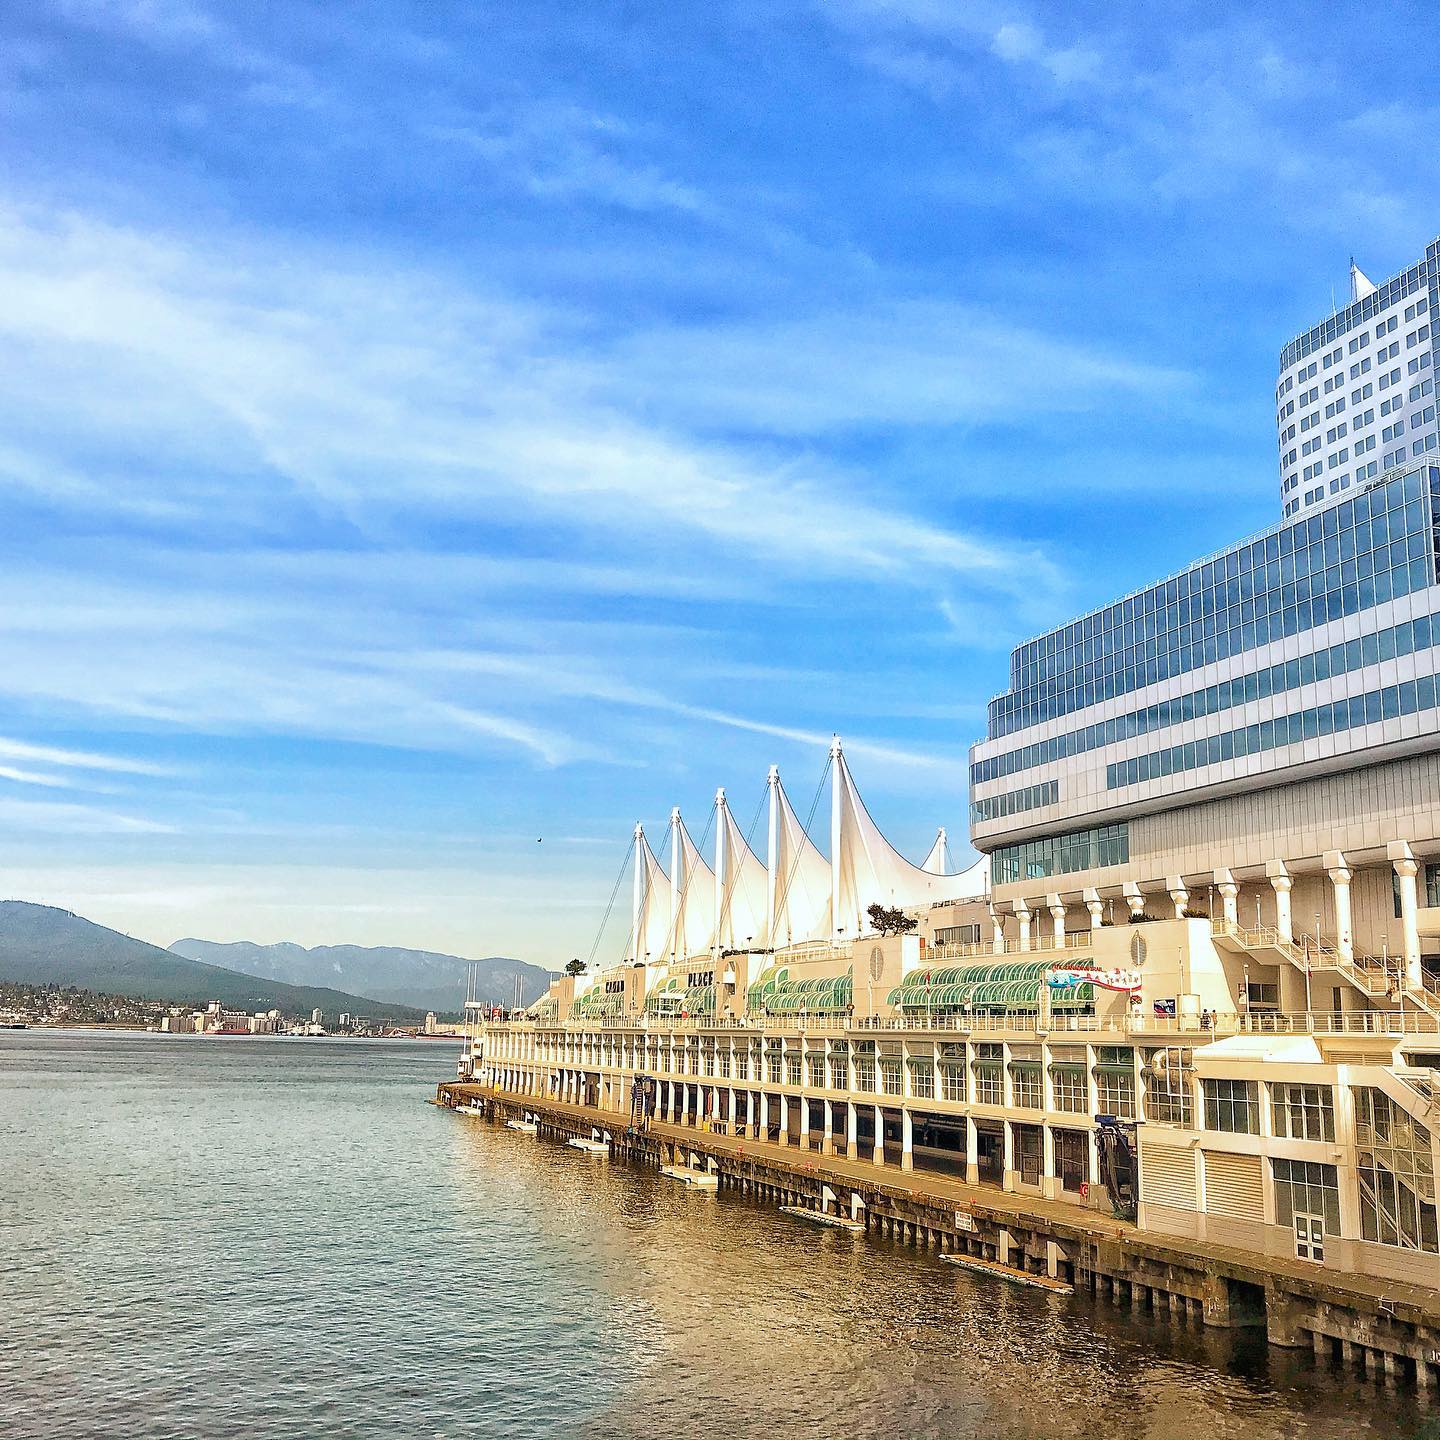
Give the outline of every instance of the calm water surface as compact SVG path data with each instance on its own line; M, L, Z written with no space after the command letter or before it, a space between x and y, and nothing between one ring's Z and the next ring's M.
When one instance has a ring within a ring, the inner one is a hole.
M1254 1342L1140 1318L1079 1296L1064 1301L953 1271L925 1253L823 1231L731 1197L692 1194L654 1176L425 1106L435 1082L454 1073L449 1044L0 1032L0 1436L137 1437L640 1437L692 1428L703 1434L1201 1440L1429 1434L1429 1413L1412 1400Z

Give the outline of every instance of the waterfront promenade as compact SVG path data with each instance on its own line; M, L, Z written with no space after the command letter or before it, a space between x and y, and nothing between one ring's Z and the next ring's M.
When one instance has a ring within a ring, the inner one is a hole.
M1285 1256L1269 1256L1185 1238L1141 1233L1133 1224L1096 1210L965 1182L952 1177L754 1139L727 1136L659 1120L642 1133L627 1129L626 1117L603 1109L502 1091L471 1082L442 1082L435 1098L444 1105L479 1103L497 1120L528 1113L553 1136L587 1135L595 1128L610 1134L614 1155L647 1164L698 1163L717 1175L721 1185L755 1197L818 1207L828 1188L842 1211L853 1196L870 1231L1069 1280L1119 1304L1194 1318L1218 1327L1264 1326L1272 1344L1313 1350L1318 1361L1345 1361L1378 1378L1408 1377L1425 1390L1440 1383L1440 1294L1428 1287L1335 1272Z

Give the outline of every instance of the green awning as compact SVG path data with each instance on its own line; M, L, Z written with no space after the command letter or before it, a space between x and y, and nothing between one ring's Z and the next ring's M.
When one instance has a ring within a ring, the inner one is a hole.
M915 971L889 993L888 1003L906 1012L932 1012L967 1007L981 1011L1039 1011L1050 963L1044 960L977 965L932 967ZM1093 1003L1093 987L1086 983L1049 996L1054 1010L1083 1008Z

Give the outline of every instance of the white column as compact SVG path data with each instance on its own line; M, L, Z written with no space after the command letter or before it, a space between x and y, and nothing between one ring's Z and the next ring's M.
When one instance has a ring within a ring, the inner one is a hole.
M857 1157L858 1151L858 1115L857 1106L852 1100L846 1103L847 1114L846 1153L851 1158Z
M874 1140L872 1156L873 1163L878 1166L883 1165L884 1161L884 1138L883 1109L878 1104L874 1109Z
M768 792L767 899L766 944L773 948L777 945L776 928L781 900L780 890L783 882L781 874L781 858L779 854L779 780L778 767L771 765L767 778Z
M810 1115L808 1098L802 1094L801 1098L796 1102L799 1107L799 1145L802 1150L808 1150L810 1146Z
M726 823L727 809L723 787L717 790L715 800L715 926L714 941L712 949L713 956L717 961L726 944L726 928L729 922L728 887L727 881L728 861L728 836Z
M1169 897L1173 903L1175 919L1183 918L1183 913L1188 904L1189 894L1182 877L1174 876L1168 878L1166 884Z
M1276 930L1282 941L1293 943L1292 895L1293 880L1283 861L1273 860L1266 863L1266 872L1275 894L1276 912Z
M838 941L845 931L841 909L842 869L841 862L843 833L843 809L842 776L843 758L840 736L834 735L831 748L832 793L831 798L831 921L833 937Z
M990 916L992 927L992 952L997 955L1003 955L1005 947L1003 920L997 912L991 909Z
M1239 888L1230 870L1225 868L1214 869L1212 877L1217 890L1221 897L1223 918L1229 925L1239 925L1238 909L1238 894Z
M746 1122L748 1134L754 1139L757 1135L756 1098L755 1092L746 1090Z
M1059 950L1064 948L1065 940L1066 914L1066 907L1060 900L1058 895L1049 895L1047 899L1049 912L1052 922L1052 931L1055 948Z
M1083 899L1089 918L1092 931L1102 929L1104 905L1099 896L1097 891L1093 889L1086 889L1083 893Z
M1015 901L1014 912L1017 918L1019 929L1019 949L1023 952L1028 952L1031 947L1030 925L1031 921L1031 912L1026 901Z
M1342 852L1334 851L1325 853L1324 864L1333 887L1335 919L1336 951L1344 962L1353 963L1354 951L1350 885L1353 873L1349 867Z
M645 876L645 869L643 853L643 827L638 821L634 828L634 870L632 892L632 922L630 958L633 963L641 958L643 942L643 919Z
M833 1103L829 1098L822 1100L823 1114L823 1129L821 1145L822 1152L827 1155L833 1153L834 1147L834 1108Z
M902 1142L901 1169L908 1171L913 1169L913 1118L909 1108L902 1108L901 1112L902 1130Z
M1406 989L1423 989L1423 974L1420 957L1420 944L1418 928L1418 865L1406 841L1390 843L1386 850L1395 870L1400 901Z
M684 957L686 952L681 935L681 895L687 879L684 873L683 865L681 831L681 815L679 807L672 807L670 821L670 953L672 962Z
M1129 912L1132 919L1139 916L1144 910L1144 897L1134 881L1125 881L1122 886L1122 894L1129 908Z
M778 1140L781 1145L788 1145L789 1098L782 1092L777 1097L777 1116Z

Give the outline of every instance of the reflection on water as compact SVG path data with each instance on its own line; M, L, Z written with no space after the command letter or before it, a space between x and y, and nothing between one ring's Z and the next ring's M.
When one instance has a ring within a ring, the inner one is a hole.
M450 1048L431 1044L0 1032L0 1435L41 1437L497 1436L637 1437L694 1425L736 1436L768 1434L1199 1439L1416 1435L1426 1423L1422 1403L1245 1337L1013 1287L941 1265L931 1253L811 1227L735 1196L693 1193L655 1176L421 1104L452 1065Z

